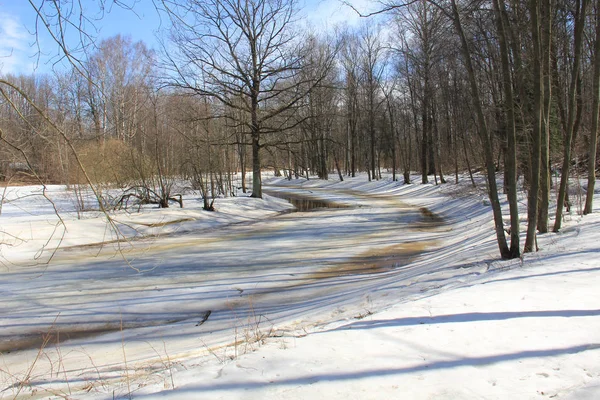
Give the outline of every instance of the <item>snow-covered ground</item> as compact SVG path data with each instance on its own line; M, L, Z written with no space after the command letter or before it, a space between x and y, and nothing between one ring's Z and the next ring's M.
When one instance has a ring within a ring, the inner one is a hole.
M262 200L241 197L216 200L217 213L202 212L200 202L192 196L184 198L185 207L113 215L121 234L116 235L102 215L88 213L78 220L70 198L61 186L48 188L55 206L35 194L36 187L9 188L0 218L2 265L0 269L0 398L84 398L263 399L348 398L467 399L600 398L600 243L600 215L568 216L562 233L539 235L541 251L518 260L500 261L485 195L467 185L402 185L389 179L370 182L363 176L341 182L269 179L266 191L327 200L347 207L286 214L291 205L271 195ZM54 207L61 209L62 225L54 214Z

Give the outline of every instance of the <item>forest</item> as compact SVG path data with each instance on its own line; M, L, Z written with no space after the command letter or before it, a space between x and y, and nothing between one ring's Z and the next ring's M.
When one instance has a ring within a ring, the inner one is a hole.
M364 17L358 26L340 25L328 32L316 32L301 16L297 0L164 0L153 2L164 23L158 50L123 35L97 40L89 30L90 20L76 2L31 2L37 16L36 26L50 34L60 50L51 72L31 75L0 74L0 179L7 185L18 183L63 184L76 190L84 184L93 188L102 210L107 212L136 203L183 206L178 181L202 195L205 209L212 210L215 198L247 194L262 198L261 173L268 170L287 178L327 179L334 173L341 180L365 171L370 181L381 179L383 171L392 173L392 179L410 183L410 172L419 171L420 183L451 184L478 172L485 173L500 257L513 258L537 249L536 234L560 230L564 214L570 211L569 178L587 180L587 197L582 200L582 213L591 213L595 181L600 84L600 3L587 0L472 0L380 2L374 12L346 3ZM527 227L524 242L520 236L517 191L527 190ZM510 215L503 216L500 201L507 197ZM105 195L111 189L120 189L119 197Z
M40 0L0 3L0 399L344 399L600 399L600 308L598 303L600 210L596 180L600 102L600 0Z

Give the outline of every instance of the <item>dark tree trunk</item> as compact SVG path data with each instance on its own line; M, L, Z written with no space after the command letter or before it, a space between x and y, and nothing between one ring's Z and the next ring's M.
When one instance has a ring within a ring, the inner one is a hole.
M542 7L542 19L543 23L541 31L542 35L541 46L543 72L544 92L543 119L542 117L541 141L540 192L538 202L538 215L537 228L540 233L547 233L549 229L548 223L549 215L550 191L551 176L550 171L550 125L551 103L551 62L550 58L551 52L551 40L552 18L549 2L544 2L544 7Z
M537 240L536 235L540 172L541 148L541 136L543 112L544 82L542 72L542 53L540 15L540 6L538 0L529 0L529 5L531 20L533 55L532 67L533 71L533 128L531 136L530 154L531 158L530 165L530 184L528 193L527 212L528 224L524 252L528 252L537 251Z
M459 36L461 44L461 50L466 68L472 96L473 103L476 113L479 131L484 147L484 153L486 162L489 193L488 193L492 207L497 241L500 253L502 258L509 258L510 254L505 235L502 217L502 213L499 200L495 175L495 166L492 145L484 115L477 83L477 79L471 59L471 52L461 22L456 0L451 0L452 9L453 23Z
M592 125L590 135L588 166L588 185L584 210L584 214L592 213L593 209L593 200L596 177L595 172L596 167L599 117L600 101L600 12L596 11L596 35L594 47L593 99L592 114Z
M496 18L499 34L499 40L501 52L501 62L503 74L503 88L505 96L505 107L506 127L507 147L505 155L505 180L504 184L506 189L510 212L510 258L516 258L520 256L520 225L518 208L517 189L517 174L516 170L517 160L516 144L515 107L510 67L509 52L506 37L506 25L508 22L504 0L494 0L494 6L496 13Z
M261 168L260 152L259 133L255 132L252 136L253 176L253 180L252 193L251 197L258 198L262 198L262 191Z
M562 226L563 209L567 194L567 190L571 157L571 148L576 124L577 106L577 83L579 79L580 70L581 52L585 22L585 17L588 0L576 0L574 46L574 54L573 67L568 96L567 112L568 116L567 129L565 133L565 137L560 185L557 204L555 223L553 229L554 232L558 232Z

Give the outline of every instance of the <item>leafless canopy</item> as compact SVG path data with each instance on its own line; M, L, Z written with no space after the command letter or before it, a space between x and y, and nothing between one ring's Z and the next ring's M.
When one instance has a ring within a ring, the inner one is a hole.
M171 62L169 66L175 74L173 83L193 90L198 93L215 97L229 107L246 111L251 111L253 96L262 104L271 102L297 87L297 79L302 63L301 45L291 30L295 9L295 0L265 0L253 1L213 0L207 1L189 0L183 3L166 0L162 2L174 22L169 36L177 51L169 49L167 54ZM275 115L277 110L271 109L268 115L261 116L262 121Z
M234 110L242 114L235 119L246 126L245 133L250 136L253 149L253 196L261 198L259 150L262 146L261 135L289 128L290 118L283 118L283 114L292 109L327 73L309 75L301 73L302 69L317 64L329 68L333 62L333 55L324 63L307 56L307 43L294 30L295 15L297 7L296 0L210 0L206 1L190 0L183 2L163 0L163 5L172 22L170 37L174 49L165 46L169 69L172 73L171 84L217 100L226 107L225 111Z

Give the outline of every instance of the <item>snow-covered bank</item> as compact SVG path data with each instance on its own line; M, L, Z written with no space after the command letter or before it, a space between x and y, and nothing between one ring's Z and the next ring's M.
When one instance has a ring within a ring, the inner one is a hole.
M598 285L597 238L600 231L600 218L595 215L569 221L562 233L540 236L541 252L513 261L498 261L490 211L481 193L463 196L464 186L404 185L388 180L367 182L365 176L340 182L270 180L271 189L327 199L353 208L284 215L271 219L256 218L251 226L240 224L221 230L193 230L202 224L202 218L179 222L182 235L167 236L128 253L131 265L144 272L125 267L123 261L106 258L89 260L85 249L75 249L57 255L58 265L40 269L12 267L2 273L0 287L4 296L0 321L0 336L5 341L24 333L32 334L48 331L54 321L76 337L76 328L104 334L55 344L54 338L41 353L34 349L4 353L0 360L1 398L12 398L15 394L77 398L147 397L199 398L531 398L550 395L561 398L587 384L592 388L600 373ZM241 220L247 216L245 199L234 200L230 214ZM279 200L267 197L265 202L277 204L270 212L287 207ZM183 220L177 213L187 210L169 209L169 218ZM153 218L163 218L159 209Z
M598 289L600 270L586 253L594 249L581 247L578 256L541 257L519 269L487 274L476 282L429 297L407 303L340 325L324 326L321 331L301 338L274 338L258 351L223 364L211 363L175 373L173 379L177 388L152 396L139 396L145 399L317 399L536 399L547 398L600 399L600 315Z
M600 399L600 267L599 255L600 216L591 215L573 222L560 233L540 236L543 252L526 255L520 268L507 269L496 261L496 268L434 295L401 304L354 321L323 326L316 332L305 337L275 338L257 352L227 363L206 365L175 374L173 378L177 389L142 398L205 399L305 399L309 398L360 399L536 399L541 398ZM453 221L472 218L449 199L437 202L429 198L431 209L448 215L455 209ZM465 260L481 261L476 248L482 242L467 243L476 236L465 234L457 248ZM411 188L391 189L401 191L404 202L421 189L417 185ZM365 184L368 192L379 183ZM471 203L471 212L478 208Z
M106 250L128 249L127 240L174 233L197 232L205 232L232 224L258 221L292 208L290 204L282 200L266 196L262 199L254 199L245 194L241 196L218 199L215 204L218 212L209 212L202 209L203 203L198 194L188 194L183 196L184 208L174 205L167 209L159 209L154 204L110 213L114 225L99 211L77 212L78 194L59 185L49 185L44 189L40 186L9 187L5 192L0 218L0 262L7 266L47 262L53 255L56 248L80 247L116 241L120 244L110 244ZM91 191L85 189L82 197L86 204L93 204L95 200ZM91 249L90 256L94 257L96 249Z

